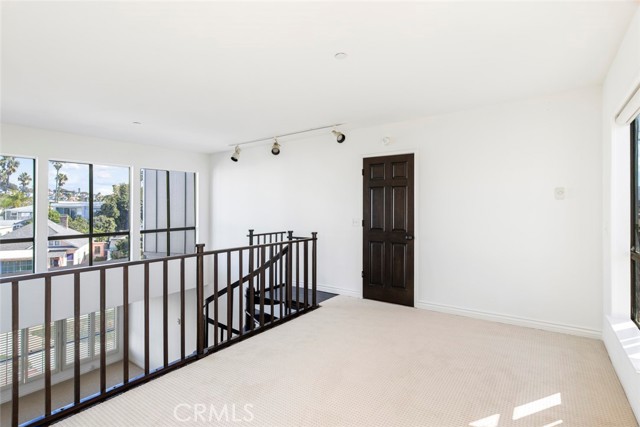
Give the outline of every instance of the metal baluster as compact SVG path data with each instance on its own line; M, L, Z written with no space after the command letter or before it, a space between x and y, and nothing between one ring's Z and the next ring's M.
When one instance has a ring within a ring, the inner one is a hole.
M270 239L270 245L269 249L270 257L270 261L271 263L269 269L269 289L271 317L270 323L274 323L274 299L275 293L274 272L275 268L273 262L273 247L271 241L271 236Z
M238 312L239 336L243 336L243 323L244 319L243 318L244 314L243 305L243 291L244 287L243 280L243 251L241 248L238 255L239 259L238 265L239 277L238 296L239 312Z
M47 276L45 279L45 313L44 317L45 327L45 417L51 415L51 277Z
M104 394L106 390L106 314L106 270L101 268L100 273L100 394Z
M123 266L123 383L126 385L129 381L129 276L128 274L129 270L127 265Z
M286 295L287 293L286 302L286 313L291 314L292 296L291 298L293 274L292 269L293 265L293 255L292 257L293 246L292 242L293 236L293 231L289 231L287 247L288 249L287 256L286 275L287 273L286 288Z
M304 265L303 269L304 273L304 309L308 309L308 304L309 282L308 259L308 240L305 240L303 244L304 254L303 253L304 261Z
M317 306L317 236L318 232L312 232L312 236L313 240L312 245L312 306L315 307Z
M233 291L231 288L231 256L232 254L229 250L227 253L227 341L231 340L232 336L233 309Z
M149 343L149 332L150 334L149 318L149 262L144 264L144 328L145 332L144 349L144 363L145 375L149 375L150 371L150 356L149 352L150 348Z
M265 269L263 268L265 263L265 257L266 255L264 246L260 248L260 279L259 283L260 303L260 327L264 326L264 302L265 296Z
M80 274L75 272L74 277L74 403L79 405L80 399Z
M185 327L185 259L181 257L180 264L180 333L181 337L180 341L181 355L181 360L185 360L186 347L185 340L185 336L186 332ZM207 327L208 330L208 324Z
M168 359L168 350L169 346L168 331L168 268L168 261L165 259L163 262L163 364L164 368L167 368L169 364Z
M197 262L196 304L196 315L197 319L196 323L197 345L197 354L199 358L204 353L204 328L208 326L205 319L203 319L204 291L204 257L203 253L205 244L196 244Z
M219 331L218 320L218 288L219 284L218 283L219 278L218 277L219 273L218 268L219 263L218 262L218 255L216 252L214 255L214 301L213 299L214 307L214 346L218 346L218 335Z
M20 332L19 325L19 281L13 281L11 286L12 304L12 426L17 427L19 419L19 384L20 380L19 373L19 336Z
M255 306L254 295L254 249L249 247L249 274L248 301L247 308L246 308L249 313L247 320L250 331L253 331L255 326L254 323Z
M295 263L296 265L295 269L296 273L296 283L295 287L296 291L295 293L296 307L296 313L300 310L299 302L300 280L300 247L298 239L295 243L296 261Z

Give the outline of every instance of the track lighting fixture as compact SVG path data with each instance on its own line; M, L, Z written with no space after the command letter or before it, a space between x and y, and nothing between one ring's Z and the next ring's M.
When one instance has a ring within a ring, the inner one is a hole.
M234 152L231 157L231 160L235 162L237 162L239 158L240 152L241 150L239 146L236 146Z
M336 139L338 143L342 143L345 141L346 137L343 133L339 132L340 131L333 130L332 132L336 137Z
M281 151L281 146L277 138L285 137L313 132L321 130L325 130L333 128L332 132L338 143L342 143L346 140L346 136L341 132L335 129L340 126L344 125L344 123L333 123L335 124L303 130L275 135L268 137L251 140L233 144L229 144L229 148L235 146L235 150L231 157L234 162L238 162L240 151L240 145L253 144L258 142L273 141L271 152L274 155L279 155Z
M271 153L274 155L279 155L280 153L280 145L277 140L277 139L274 138L274 142L272 146Z

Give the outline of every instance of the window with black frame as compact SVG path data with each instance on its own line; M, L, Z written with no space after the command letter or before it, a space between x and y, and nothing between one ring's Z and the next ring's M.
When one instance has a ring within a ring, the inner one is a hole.
M631 248L631 318L640 328L640 175L640 116L631 125Z
M148 169L142 169L141 174L141 242L142 258L145 259L184 254L195 252L196 220L195 173Z
M97 265L103 263L125 261L129 261L129 208L130 204L129 187L129 167L109 166L57 161L50 161L48 182L49 192L48 231L48 248L47 261L49 269L86 265Z
M35 244L34 237L35 223L34 219L35 179L35 159L7 156L0 156L0 276L8 276L32 273L34 269L34 252Z

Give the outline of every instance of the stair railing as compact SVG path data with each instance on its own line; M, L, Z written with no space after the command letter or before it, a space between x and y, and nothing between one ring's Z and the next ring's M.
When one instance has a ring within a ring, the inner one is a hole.
M42 273L0 277L0 288L3 304L0 317L2 329L11 332L10 357L0 361L11 380L11 423L12 427L48 425L239 341L317 308L316 297L317 271L317 232L310 237L294 237L292 232L251 233L250 246L210 251L204 251L204 244L196 244L196 253L136 261L60 269ZM27 319L35 304L42 304L44 325L43 350L44 387L42 416L29 420L19 420L20 389L23 355L19 337L24 329L35 325L33 320ZM52 407L53 357L62 357L62 349L52 346L54 321L64 319L74 321L68 344L73 346L71 357L73 389L73 399L61 408ZM95 361L99 361L99 388L97 393L81 396L81 338L80 317L93 312L100 313L95 339L100 341ZM107 340L106 310L119 307L121 311L122 382L107 385ZM188 344L187 307L191 300L188 294L195 288L195 345ZM179 331L175 333L169 329L169 298L177 299ZM159 313L162 319L161 325L153 325L157 334L151 338L151 315ZM129 361L138 363L144 372L135 376L129 372ZM133 304L140 305L141 320L139 324L131 317ZM207 339L211 327L215 332L213 345ZM54 317L54 310L64 312L62 318ZM95 285L97 292L88 299L87 295ZM224 339L218 339L218 330L225 330ZM140 334L130 334L130 328L139 328ZM68 315L61 307L69 303ZM143 334L141 342L133 340ZM300 296L299 290L304 288L304 296Z
M213 271L212 288L208 297L203 300L202 332L203 351L212 351L222 344L241 338L246 334L287 320L303 312L317 307L316 291L317 285L317 233L312 233L312 237L294 237L292 231L263 233L256 234L252 228L248 233L249 247L229 249L212 257L209 268ZM221 314L222 309L227 315ZM234 276L238 279L231 281ZM226 270L226 274L220 270Z

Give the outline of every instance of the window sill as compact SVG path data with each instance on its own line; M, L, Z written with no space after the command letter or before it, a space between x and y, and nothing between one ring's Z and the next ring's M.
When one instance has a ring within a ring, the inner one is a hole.
M636 324L631 319L611 316L607 316L610 325L627 357L633 366L636 372L640 374L640 330Z

